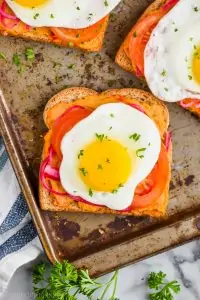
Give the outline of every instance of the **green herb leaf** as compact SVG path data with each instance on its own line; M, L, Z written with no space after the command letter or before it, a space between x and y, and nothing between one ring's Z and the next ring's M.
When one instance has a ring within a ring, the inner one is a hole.
M36 296L36 300L77 300L77 296L81 294L87 296L89 300L93 294L99 289L103 289L102 297L101 295L100 299L103 300L108 299L106 296L107 292L113 283L113 288L112 295L109 299L112 300L118 300L115 296L118 275L118 271L116 271L110 280L106 283L100 283L90 278L88 270L77 270L75 266L64 260L62 263L56 263L53 265L43 263L35 266L34 268L33 275L34 292Z
M18 70L18 74L19 72L21 74L23 71L23 67L21 63L20 57L16 52L13 56L13 63L17 66Z
M47 264L43 262L43 263L38 264L34 266L32 277L33 277L33 282L34 284L38 284L40 282L44 280L44 275L46 271L47 267Z
M163 69L161 74L164 78L167 74L167 73L165 69Z
M89 196L92 197L93 196L93 192L91 188L89 190Z
M84 175L82 176L86 176L88 173L85 168L79 168L80 172Z
M2 52L0 52L0 59L7 61L5 54Z
M141 135L137 133L135 133L131 135L130 134L129 139L133 139L134 141L138 141L140 139Z
M80 157L84 155L84 150L80 150L78 155L78 159L80 159Z
M35 58L35 54L33 48L26 48L25 53L26 60L34 60Z
M133 37L137 37L137 33L136 31L133 33Z
M136 152L136 156L140 158L144 158L143 152L146 151L146 148L139 148L141 149L137 149Z
M108 138L106 135L102 134L100 134L96 133L95 135L98 140L100 140L101 143L103 140L107 140Z
M98 164L97 169L99 170L103 170L103 168L101 164Z
M148 287L151 289L154 289L159 292L157 292L150 294L149 297L150 300L172 300L175 298L174 297L172 293L175 293L176 294L180 292L180 284L176 281L167 282L165 281L166 275L161 271L157 273L153 272L149 275L147 283L148 283Z

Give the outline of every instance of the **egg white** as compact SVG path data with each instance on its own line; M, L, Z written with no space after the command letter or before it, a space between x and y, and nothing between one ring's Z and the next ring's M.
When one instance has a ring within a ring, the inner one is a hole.
M149 87L153 93L155 95L163 101L176 102L188 98L200 99L200 87L196 82L191 73L192 59L195 45L200 46L200 36L199 32L200 24L200 4L199 0L180 0L176 6L165 16L161 20L155 28L152 33L145 49L144 56L145 77ZM197 6L198 11L194 11Z
M25 23L31 26L36 27L46 26L51 27L58 27L78 29L79 28L85 28L94 24L110 13L121 0L107 0L106 2L103 0L94 0L54 0L49 0L46 4L33 8L24 7L18 4L13 0L6 0L7 3L14 12L19 19ZM34 18L35 14L39 14L38 16Z
M62 141L61 147L63 158L60 169L60 177L63 188L70 194L75 196L79 196L91 203L100 205L104 205L112 209L121 210L126 209L132 202L136 186L149 174L157 162L160 151L161 143L160 134L156 125L147 115L128 105L120 103L111 103L102 105L95 110L91 115L80 122L67 133L65 135ZM147 148L144 153L144 158L137 158L135 168L122 188L119 189L117 193L93 191L93 196L91 197L88 192L89 188L84 183L81 179L77 171L77 157L80 149L84 149L87 145L95 139L95 133L104 133L111 139L119 142L127 148L131 158L135 157L135 150L142 148ZM137 133L141 135L140 139L136 142L128 138L132 133ZM110 113L114 115L114 117L110 117ZM112 130L108 129L112 126Z

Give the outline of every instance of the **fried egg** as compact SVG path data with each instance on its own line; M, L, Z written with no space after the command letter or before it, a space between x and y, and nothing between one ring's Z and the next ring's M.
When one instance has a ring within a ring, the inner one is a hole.
M73 127L63 138L61 145L61 149L63 156L60 171L61 184L68 193L74 196L79 196L92 204L101 205L117 210L122 210L127 208L132 203L136 186L149 174L157 162L160 151L161 143L160 133L156 125L147 115L128 105L121 103L108 103L100 106L86 118Z
M145 73L145 77L149 87L153 93L155 95L162 100L170 102L176 102L187 98L200 99L200 36L199 32L200 24L200 2L197 0L180 0L176 6L165 16L161 20L155 28L152 33L145 49L144 57Z
M95 0L95 4L93 0L56 0L6 0L7 3L19 19L25 23L31 26L36 27L46 26L51 27L55 27L72 28L76 29L81 28L85 28L97 22L110 13L121 0Z

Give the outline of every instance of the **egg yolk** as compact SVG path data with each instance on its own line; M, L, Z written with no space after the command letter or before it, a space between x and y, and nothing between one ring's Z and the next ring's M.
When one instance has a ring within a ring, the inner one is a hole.
M15 0L16 3L20 5L25 7L29 7L31 8L39 6L44 4L50 0Z
M83 181L87 187L91 189L96 191L109 192L116 192L127 180L131 172L134 165L134 161L131 158L126 148L124 148L118 141L105 139L101 141L96 140L86 146L86 148L80 151L78 163L78 171Z
M194 78L199 85L200 83L200 45L199 47L195 47L195 50L193 54L192 67L192 71Z

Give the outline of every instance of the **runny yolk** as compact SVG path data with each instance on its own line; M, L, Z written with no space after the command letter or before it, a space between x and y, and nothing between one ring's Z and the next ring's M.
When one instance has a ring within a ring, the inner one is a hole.
M199 85L200 83L200 46L196 47L195 46L195 50L193 54L192 65L192 71L194 78Z
M86 148L81 150L81 156L79 156L78 165L78 171L83 181L88 188L96 191L109 192L114 192L124 184L128 179L133 167L134 163L131 158L126 148L125 148L118 142L114 140L103 139L102 141L96 140L86 146Z
M48 0L13 0L18 4L22 6L27 7L33 8L34 7L36 7L44 4L50 1Z

